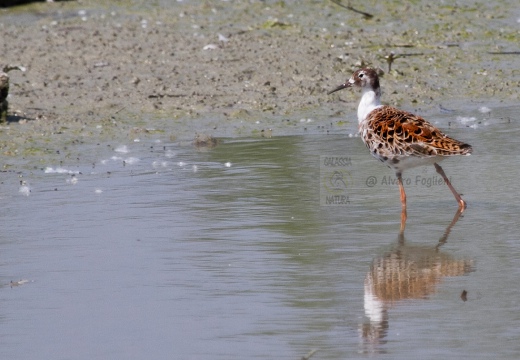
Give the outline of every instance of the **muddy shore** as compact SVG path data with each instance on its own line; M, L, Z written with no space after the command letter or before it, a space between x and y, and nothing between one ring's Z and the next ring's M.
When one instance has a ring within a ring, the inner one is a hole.
M4 157L38 155L54 150L55 143L70 144L79 141L99 141L120 136L132 137L137 132L159 132L173 139L192 138L196 132L212 133L217 136L253 136L270 127L276 133L300 133L302 119L310 119L314 127L322 123L355 124L355 105L360 94L349 90L329 96L325 93L345 80L360 64L370 64L383 70L383 101L426 115L439 113L439 107L468 108L477 103L510 104L518 102L520 81L520 55L508 52L520 51L520 11L511 11L508 1L483 2L459 2L458 6L437 4L428 1L399 5L393 2L369 1L357 7L374 15L371 20L328 1L297 2L293 1L248 1L224 2L196 1L164 2L165 7L138 1L118 1L108 5L103 1L88 0L53 3L39 3L0 10L1 51L0 66L17 65L25 67L26 71L10 71L9 123L1 128L1 152ZM386 57L392 52L398 55L389 73Z

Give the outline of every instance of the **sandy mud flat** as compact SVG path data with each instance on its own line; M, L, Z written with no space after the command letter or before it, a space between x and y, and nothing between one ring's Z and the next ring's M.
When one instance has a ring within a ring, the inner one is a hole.
M327 1L298 2L294 1L187 1L173 2L121 1L111 2L87 0L55 3L40 3L0 10L0 65L21 65L26 71L10 71L9 122L1 127L1 152L5 157L49 155L70 144L159 132L172 139L191 139L197 131L219 136L255 136L270 128L273 134L298 134L325 124L341 126L355 123L355 107L359 95L354 91L328 96L326 92L343 81L361 64L370 64L383 70L383 101L426 115L449 109L462 109L515 104L519 99L520 59L518 41L520 37L520 11L512 12L507 1L458 2L456 6L420 0L414 4L374 1L351 5L373 15L371 19ZM387 58L393 51L395 58L389 72Z

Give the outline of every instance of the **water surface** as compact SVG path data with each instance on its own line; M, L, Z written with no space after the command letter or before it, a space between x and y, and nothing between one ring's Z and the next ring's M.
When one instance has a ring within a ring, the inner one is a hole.
M0 279L0 319L1 357L10 359L175 358L191 359L300 358L315 349L315 359L363 358L377 356L388 358L431 358L463 356L474 358L516 358L520 352L520 285L519 198L516 119L512 117L518 109L504 108L485 114L475 113L477 127L455 120L447 132L474 145L474 156L444 161L443 167L470 206L454 225L457 205L447 187L413 183L417 176L427 178L435 176L433 169L416 169L404 174L413 181L407 188L409 207L405 236L399 236L400 208L398 186L381 184L383 178L394 174L369 156L359 138L346 136L350 131L266 138L228 138L211 150L170 143L158 133L135 143L77 145L77 153L97 155L95 162L81 158L61 163L51 157L37 164L22 163L1 174L2 217ZM349 156L348 203L337 206L320 206L324 178L320 160L325 156ZM363 180L374 175L380 182L370 188ZM448 115L441 114L431 120L445 126ZM23 280L18 287L9 283Z

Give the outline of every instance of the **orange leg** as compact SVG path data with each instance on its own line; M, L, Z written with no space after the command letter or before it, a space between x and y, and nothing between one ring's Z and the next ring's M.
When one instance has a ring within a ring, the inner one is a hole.
M400 198L402 206L401 218L401 222L400 233L404 233L407 218L406 201L406 196L402 180L402 176L400 172L395 175L397 176L400 192Z
M400 198L403 210L406 210L406 196L403 184L401 172L396 174L398 181L398 183L400 191Z
M449 180L441 167L436 163L434 163L435 168L437 172L438 173L442 176L445 182L453 194L459 205L459 208L462 213L467 206L466 202L462 199L461 195L456 191Z

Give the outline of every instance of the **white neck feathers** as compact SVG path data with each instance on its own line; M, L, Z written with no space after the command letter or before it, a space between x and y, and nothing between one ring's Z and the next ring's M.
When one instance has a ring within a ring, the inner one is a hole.
M381 106L380 98L381 94L379 88L375 89L369 87L365 87L362 91L362 97L358 107L358 122L361 124L366 118L369 113L375 109Z

